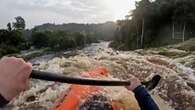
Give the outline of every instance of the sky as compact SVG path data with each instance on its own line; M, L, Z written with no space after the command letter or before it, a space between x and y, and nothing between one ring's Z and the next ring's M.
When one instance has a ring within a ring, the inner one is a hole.
M0 0L0 28L6 28L6 26L8 22L12 22L14 21L14 17L18 16L22 16L25 19L27 28L31 28L35 26L36 25L40 25L46 23L53 23L57 24L70 23L100 23L108 21L115 21L118 19L123 19L125 15L127 15L129 11L135 8L135 0Z

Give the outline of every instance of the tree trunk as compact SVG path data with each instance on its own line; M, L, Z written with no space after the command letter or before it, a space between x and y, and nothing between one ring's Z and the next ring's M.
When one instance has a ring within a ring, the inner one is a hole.
M185 40L185 36L186 26L186 22L184 22L183 31L183 35L182 39L183 37L183 43Z
M137 42L137 48L139 48L139 33L137 24L135 24L136 28L136 32Z
M143 48L143 43L144 37L144 33L145 21L143 17L142 24L142 28L141 41L141 48Z
M172 23L172 38L174 41L175 37L175 25L173 21Z
M139 48L139 36L137 36L137 48Z

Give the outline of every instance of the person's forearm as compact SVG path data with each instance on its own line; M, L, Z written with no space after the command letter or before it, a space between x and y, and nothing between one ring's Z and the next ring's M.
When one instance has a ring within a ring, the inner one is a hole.
M141 110L159 110L158 106L157 105L154 100L153 100L151 96L147 91L141 84L140 86L139 86L133 91L135 94L135 96L140 106Z

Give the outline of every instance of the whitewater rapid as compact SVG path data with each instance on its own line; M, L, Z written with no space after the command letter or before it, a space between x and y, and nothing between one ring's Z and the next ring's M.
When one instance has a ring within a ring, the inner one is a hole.
M79 75L79 73L83 72L96 67L97 66L103 66L107 68L112 77L120 79L128 79L132 74L142 80L150 79L153 75L159 74L163 78L157 88L153 91L151 93L154 97L160 106L161 110L167 110L167 108L170 110L192 110L195 106L195 90L192 86L195 81L194 73L193 69L182 64L173 59L161 55L155 54L140 54L140 52L134 51L126 51L126 52L114 50L108 47L110 42L101 42L99 43L94 43L82 49L77 49L70 51L66 51L58 53L52 53L44 55L31 59L30 62L35 65L32 67L37 70L52 72L59 74L63 74L74 77ZM70 84L62 84L54 82L49 82L37 80L32 80L30 89L22 94L10 103L9 107L13 109L20 110L32 109L43 110L49 109L59 97L59 93L60 94L68 90ZM129 101L124 101L125 103ZM128 103L126 105L128 108Z

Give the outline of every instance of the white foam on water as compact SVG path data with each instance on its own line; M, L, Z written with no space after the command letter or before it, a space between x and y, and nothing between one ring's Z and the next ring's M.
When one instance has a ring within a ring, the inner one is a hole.
M176 65L176 66L179 72L180 70L183 74L187 74L188 75L190 79L195 81L195 70L192 69L192 68L184 66L183 64L179 63L177 63L173 60L171 63L175 65Z

